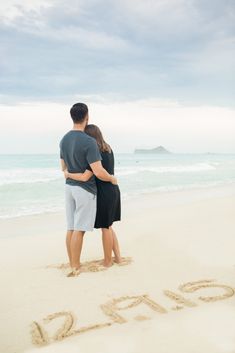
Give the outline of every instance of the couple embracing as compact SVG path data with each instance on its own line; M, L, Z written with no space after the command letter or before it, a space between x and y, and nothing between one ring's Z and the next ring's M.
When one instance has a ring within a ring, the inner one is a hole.
M65 194L67 225L66 244L71 270L68 276L75 276L79 274L81 269L81 265L80 260L83 242L83 238L86 231L91 231L95 228L102 229L102 236L104 255L103 266L108 267L113 265L112 251L114 254L114 261L118 263L122 261L117 238L112 226L113 222L120 220L121 214L120 192L114 172L114 157L112 149L105 141L100 130L96 125L88 124L89 118L89 114L87 105L83 103L76 103L71 108L70 113L73 123L73 129L66 134L62 139L60 143L60 151L61 165L66 179Z

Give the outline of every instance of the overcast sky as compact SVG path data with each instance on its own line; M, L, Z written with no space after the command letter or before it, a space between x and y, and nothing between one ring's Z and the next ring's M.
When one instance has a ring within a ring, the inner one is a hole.
M0 3L0 101L0 153L29 152L56 152L60 135L70 128L69 109L74 102L83 101L89 104L91 121L101 126L110 142L119 151L130 151L136 147L154 147L161 144L176 152L199 152L208 151L235 152L235 0L61 0L33 0L27 1L7 0Z

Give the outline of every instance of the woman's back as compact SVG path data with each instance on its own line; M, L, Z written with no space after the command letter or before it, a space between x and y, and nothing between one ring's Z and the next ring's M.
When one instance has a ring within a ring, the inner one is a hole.
M120 191L118 185L114 185L109 182L104 182L96 178L97 186L97 214L95 226L97 228L109 228L115 221L119 221L121 218L121 210L120 195ZM110 152L107 151L103 152L101 150L102 164L105 170L114 176L114 156L112 150Z
M102 162L101 160L101 162L104 168L109 174L114 175L114 157L112 149L111 152L106 151L104 152L101 151Z

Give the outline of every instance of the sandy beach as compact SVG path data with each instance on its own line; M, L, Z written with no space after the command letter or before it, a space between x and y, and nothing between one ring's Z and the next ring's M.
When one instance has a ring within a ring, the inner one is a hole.
M208 0L95 0L91 1L77 0L8 0L0 2L1 49L0 78L0 353L235 353L235 67L234 63L235 51L235 0L220 1ZM93 225L103 228L86 233L83 240L83 231L92 230Z
M196 190L159 193L139 196L123 203L123 221L115 226L120 241L123 257L132 257L132 263L122 266L115 265L108 270L100 271L95 261L102 258L101 237L99 231L86 234L84 245L82 262L87 262L88 271L75 278L66 278L66 269L61 265L67 263L64 243L65 218L63 213L29 216L1 221L0 225L1 237L0 241L1 289L1 352L6 353L36 352L117 353L157 353L235 353L235 223L234 219L235 199L235 185Z

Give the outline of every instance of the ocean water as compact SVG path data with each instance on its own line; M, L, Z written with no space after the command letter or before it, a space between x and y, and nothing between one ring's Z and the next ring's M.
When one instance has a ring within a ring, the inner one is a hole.
M144 193L174 191L184 189L208 187L219 185L223 185L235 182L235 155L215 154L180 154L158 155L116 154L116 172L123 199L132 198L139 194ZM60 167L58 155L0 155L0 219L15 217L26 215L58 211L64 209L64 179Z

